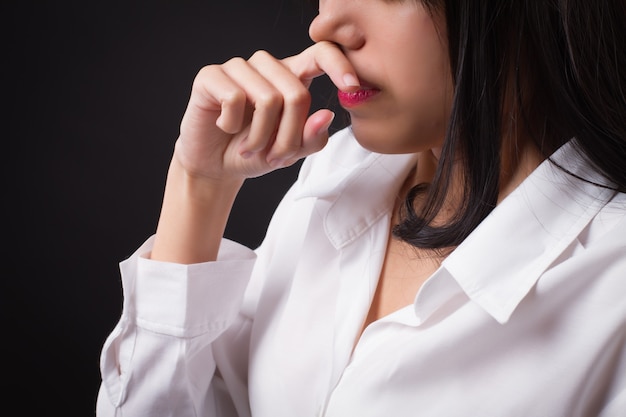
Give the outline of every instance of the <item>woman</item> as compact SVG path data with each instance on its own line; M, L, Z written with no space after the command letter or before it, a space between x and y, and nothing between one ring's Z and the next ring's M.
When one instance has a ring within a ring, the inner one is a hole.
M99 416L381 416L619 416L626 407L626 135L624 3L616 0L554 2L525 0L452 1L322 0L309 32L315 44L298 55L279 60L263 52L203 68L196 77L169 170L157 233L121 265L125 299L121 321L106 341L102 356L103 382L98 402ZM262 245L253 252L221 237L233 202L244 180L293 163L306 156L299 178L278 206ZM308 116L310 80L325 73L337 87L340 104L350 113L351 126L327 138L333 114L325 108Z

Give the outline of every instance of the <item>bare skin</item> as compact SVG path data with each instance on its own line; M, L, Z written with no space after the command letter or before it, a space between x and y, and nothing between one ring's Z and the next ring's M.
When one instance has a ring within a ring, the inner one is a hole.
M246 178L261 176L277 168L288 165L322 148L328 140L328 128L334 116L330 110L322 109L307 117L310 101L308 87L314 77L327 74L338 87L348 91L358 85L357 77L349 62L336 46L327 42L319 42L298 55L280 61L261 51L247 61L236 58L222 65L205 67L195 79L190 100L181 124L180 134L169 169L162 208L151 258L157 260L189 264L215 260L228 217L237 193ZM269 79L279 81L270 85Z
M388 2L380 0L321 0L319 15L310 27L310 36L316 43L297 55L279 60L262 51L248 59L234 58L221 65L211 65L202 69L196 77L168 173L163 204L151 257L156 260L187 264L215 261L227 221L236 196L246 178L257 177L294 162L323 148L328 140L328 129L333 117L331 110L323 109L308 115L311 98L308 89L312 79L326 74L341 91L358 91L363 80L366 89L376 89L376 97L350 110L355 134L364 147L379 152L396 153L415 152L421 154L417 167L407 179L397 201L402 201L411 185L432 179L450 108L452 92L445 40L434 19L418 2ZM443 258L414 248L393 238L389 240L378 286L364 326L411 303L424 282L439 266ZM524 135L511 135L508 154L503 156L501 199L509 193L537 166L542 159ZM452 192L449 207L455 207Z
M419 249L395 238L390 234L382 269L369 312L362 326L361 333L370 324L412 303L422 285L439 267L446 256L430 250ZM499 203L508 195L543 161L543 157L530 140L523 140L520 145L520 149L514 154L508 154L504 164L501 189L498 198ZM411 174L405 183L396 202L394 212L398 214L399 205L403 203L407 192L413 185L428 181L434 173L437 158L435 152L424 152L418 159L418 170ZM397 223L398 219L397 214L392 219L391 226Z

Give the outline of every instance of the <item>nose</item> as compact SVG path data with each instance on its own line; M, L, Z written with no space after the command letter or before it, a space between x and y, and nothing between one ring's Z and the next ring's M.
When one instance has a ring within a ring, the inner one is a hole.
M314 42L327 41L332 42L338 45L343 49L358 49L363 46L365 38L364 33L359 24L358 11L358 7L355 7L354 1L335 0L321 0L319 3L319 14L314 18L309 27L309 36Z

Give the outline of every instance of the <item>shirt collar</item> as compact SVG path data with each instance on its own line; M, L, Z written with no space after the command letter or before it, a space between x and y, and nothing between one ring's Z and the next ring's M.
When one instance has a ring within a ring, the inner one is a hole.
M431 280L427 281L416 297L414 307L418 324L424 320L448 299L463 293L500 323L507 322L515 309L541 276L569 246L576 245L577 237L615 192L593 185L604 181L576 151L571 140L545 161L509 195L494 210L442 264ZM346 128L332 136L325 150L306 158L297 181L295 199L314 197L328 202L328 209L323 213L325 234L336 249L340 249L357 238L388 211L403 180L416 162L416 155L384 155L371 152L361 147L355 139L350 129ZM565 173L559 166L573 174ZM575 178L587 178L590 182Z
M384 215L388 213L401 184L415 164L416 154L404 154L390 155L374 153L365 149L358 144L350 129L346 128L333 135L324 150L307 158L303 164L296 187L295 199L315 197L329 203L324 214L324 228L326 236L336 249L340 249L352 242Z
M585 178L597 182L603 181L578 154L571 141L557 151L550 159L545 161L518 187L497 206L493 211L443 263L439 273L449 273L467 295L471 299L501 323L507 322L515 309L543 274L567 248L577 244L577 237L615 192L576 178ZM574 174L570 175L552 164L550 160Z

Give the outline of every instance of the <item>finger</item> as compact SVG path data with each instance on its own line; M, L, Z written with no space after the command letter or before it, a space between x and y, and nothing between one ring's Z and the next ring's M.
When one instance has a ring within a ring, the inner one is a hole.
M319 151L327 144L329 136L328 130L334 118L335 114L331 111L327 109L321 109L311 115L307 120L304 127L304 131L302 145L297 153L286 159L275 159L268 162L270 166L275 169L292 165L299 160L309 155Z
M278 123L274 140L267 150L267 161L287 159L297 154L301 147L302 131L310 109L311 97L309 92L300 79L295 76L284 64L264 51L259 51L252 56L249 61L251 65L255 67L259 73L267 79L272 81L275 88L280 92L283 104L281 117Z
M261 74L248 62L240 58L234 58L223 65L223 70L231 79L235 80L245 93L247 101L253 109L250 124L250 128L248 136L241 144L239 151L243 154L258 152L265 149L273 137L282 114L283 100L281 92L265 77Z
M194 80L189 106L184 118L192 124L201 126L205 123L214 124L226 133L236 133L241 130L244 118L246 102L245 92L217 65L210 65L201 69ZM218 115L213 118L207 117L205 112L213 112Z
M329 136L329 128L335 117L335 113L327 109L321 109L312 114L307 120L303 132L302 151L305 156L316 152L322 149L327 143Z
M359 88L359 84L358 77L350 62L338 46L330 42L324 41L315 44L297 55L283 59L282 62L297 76L304 82L307 88L314 78L324 74L328 75L331 80L340 90L347 91L353 91Z

